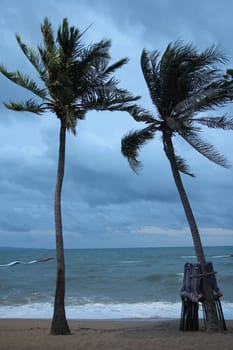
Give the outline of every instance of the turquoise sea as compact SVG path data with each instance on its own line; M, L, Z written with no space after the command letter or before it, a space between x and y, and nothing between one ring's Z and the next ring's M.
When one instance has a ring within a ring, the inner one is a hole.
M181 310L180 290L182 283L184 266L186 262L196 263L194 251L191 247L183 248L143 248L121 249L70 249L65 251L66 267L66 312L68 318L79 319L139 319L179 318ZM0 318L52 318L55 285L56 263L54 259L48 260L46 258L55 258L55 251L43 249L19 249L8 248L0 250ZM221 300L224 313L226 319L233 319L233 258L229 255L233 253L233 247L209 247L205 248L207 260L213 262L218 284L223 293Z

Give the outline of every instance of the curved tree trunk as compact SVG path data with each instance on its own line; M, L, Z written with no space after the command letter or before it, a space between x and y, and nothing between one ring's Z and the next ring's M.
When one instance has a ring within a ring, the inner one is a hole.
M181 177L176 165L174 150L171 137L173 135L169 132L164 132L163 138L164 138L164 149L169 159L172 172L175 183L181 199L182 203L186 216L191 232L195 250L197 258L201 266L202 272L204 276L207 273L206 268L206 260L199 232L192 210L187 196L183 185ZM219 325L217 312L214 298L212 288L209 282L208 277L204 277L203 282L203 286L205 298L207 318L207 331L219 331Z
M66 130L66 128L64 124L61 119L60 132L59 155L57 174L57 178L54 201L55 226L56 234L56 250L57 272L56 288L54 306L54 311L50 334L55 335L70 334L70 330L66 319L65 310L65 267L64 254L63 237L62 226L61 203L61 196L63 180L64 176L65 156Z

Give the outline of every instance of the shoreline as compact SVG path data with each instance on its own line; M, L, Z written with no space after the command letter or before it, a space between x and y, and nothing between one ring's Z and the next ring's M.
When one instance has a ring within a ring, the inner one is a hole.
M168 350L173 349L186 350L190 349L194 350L209 347L213 350L231 350L233 341L233 320L226 320L227 328L227 332L217 333L207 333L204 328L202 320L200 320L200 331L188 332L179 331L179 319L168 319L144 320L138 319L118 320L81 320L67 319L72 333L70 336L53 336L49 335L51 323L51 319L10 319L0 319L0 350L37 350L41 349L52 350L64 350L68 349L91 350L148 350Z

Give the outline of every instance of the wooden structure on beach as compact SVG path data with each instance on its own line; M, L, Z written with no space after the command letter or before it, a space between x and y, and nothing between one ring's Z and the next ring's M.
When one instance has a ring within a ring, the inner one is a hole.
M205 298L203 288L203 275L201 269L200 264L185 263L184 270L183 284L181 290L182 308L181 313L180 326L180 330L185 331L195 331L199 329L199 319L198 315L199 309L199 304L201 304L203 312L204 323L206 326L207 315L206 311ZM215 274L212 263L208 262L206 266L207 273L207 277L211 284L215 301L218 318L221 330L226 330L226 326L220 300L222 294L219 288L218 288Z

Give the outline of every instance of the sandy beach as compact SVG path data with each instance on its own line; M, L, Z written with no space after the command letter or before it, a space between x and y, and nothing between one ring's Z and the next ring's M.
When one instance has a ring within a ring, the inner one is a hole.
M200 350L205 349L218 350L216 349L232 350L233 346L233 321L227 321L228 332L213 334L206 333L202 325L200 325L200 330L196 332L185 332L179 331L179 320L147 321L85 321L71 320L69 323L72 333L70 336L49 336L50 320L22 319L0 319L0 349L3 350L48 350L70 350L74 349L83 350L132 350L163 350L176 349L183 350L196 349Z

